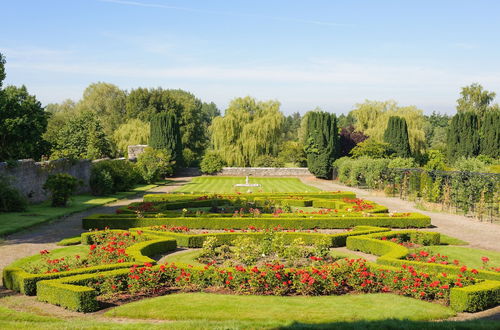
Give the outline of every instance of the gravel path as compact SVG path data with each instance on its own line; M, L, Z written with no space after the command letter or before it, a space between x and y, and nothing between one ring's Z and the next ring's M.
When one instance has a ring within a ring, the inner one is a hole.
M7 265L20 258L36 254L41 250L45 249L50 250L58 247L56 244L61 240L65 238L77 236L86 231L81 227L81 219L86 216L97 213L112 213L118 208L133 202L142 201L142 196L147 193L163 193L171 191L191 180L191 178L173 178L174 182L168 185L156 187L144 193L139 194L126 199L122 199L108 204L70 215L48 223L42 224L20 232L7 236L0 246L0 272Z
M340 190L345 190L354 192L358 197L371 200L382 205L387 206L392 212L418 212L430 216L432 220L432 225L436 227L428 230L436 231L469 242L471 247L497 251L500 251L500 226L496 224L481 222L472 218L454 214L425 211L420 210L415 207L413 202L403 200L393 197L388 197L376 195L370 191L346 186L333 181L323 180L312 177L305 177L300 179L305 183L319 188L325 190L335 191Z

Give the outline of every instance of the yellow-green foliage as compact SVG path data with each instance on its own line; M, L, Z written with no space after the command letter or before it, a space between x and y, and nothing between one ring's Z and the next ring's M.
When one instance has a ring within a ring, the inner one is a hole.
M456 312L476 312L484 310L491 307L497 306L500 302L500 281L489 281L487 280L474 285L460 288L452 288L450 294L450 305Z

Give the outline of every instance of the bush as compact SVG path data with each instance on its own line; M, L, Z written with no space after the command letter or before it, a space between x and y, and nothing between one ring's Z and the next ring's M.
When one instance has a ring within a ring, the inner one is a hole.
M175 161L173 161L171 155L165 150L156 150L149 147L145 148L144 152L138 156L136 167L145 182L149 183L153 183L158 180L165 176L173 174Z
M479 158L472 157L468 158L464 157L459 157L455 162L453 166L456 170L460 171L475 172L482 172L486 171L486 164Z
M200 168L202 173L211 174L215 173L220 172L225 165L225 163L220 155L216 152L210 151L212 152L207 152L203 158L200 164Z
M90 184L92 194L97 195L106 195L114 193L118 191L126 191L132 188L136 184L142 181L142 177L131 162L124 160L106 160L93 164L91 169Z
M42 188L51 192L52 206L57 207L66 206L68 200L70 196L74 194L78 186L82 184L81 180L79 180L72 176L68 174L64 173L58 173L60 174L50 175Z
M270 167L277 168L285 166L284 165L282 161L277 158L267 155L262 155L258 157L257 157L254 163L255 168L256 167Z
M0 176L0 212L11 212L22 211L26 210L27 202L23 195L19 191L12 187L10 185L9 181L5 178Z

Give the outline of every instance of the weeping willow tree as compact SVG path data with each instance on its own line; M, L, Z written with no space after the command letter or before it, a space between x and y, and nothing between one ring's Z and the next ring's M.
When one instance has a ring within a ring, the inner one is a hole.
M253 166L257 158L262 155L270 155L274 156L278 153L281 140L281 134L284 121L284 117L280 110L280 103L276 101L257 101L250 97L245 97L232 100L223 117L215 117L210 128L212 146L221 156L228 166Z
M370 101L368 100L363 103L357 104L355 109L350 113L356 120L355 128L371 138L378 142L383 142L383 137L388 125L389 119L392 115L404 118L407 124L410 145L412 154L417 155L424 152L425 146L425 134L424 129L425 119L422 111L414 106L407 106L401 107L394 101Z

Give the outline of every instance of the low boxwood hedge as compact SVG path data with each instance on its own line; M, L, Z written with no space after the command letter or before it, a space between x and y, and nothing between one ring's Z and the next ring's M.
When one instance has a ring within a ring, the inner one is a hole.
M251 218L241 217L221 217L217 218L201 217L187 217L165 218L163 217L155 218L127 216L108 216L94 215L83 218L82 222L85 229L97 229L101 230L106 228L119 229L126 229L138 227L146 227L162 225L173 226L186 226L193 229L245 229L251 226L259 228L272 228L278 226L289 229L343 229L361 225L382 227L403 228L422 228L427 227L431 224L431 220L428 216L416 213L412 213L407 216L378 216L374 215L369 217L359 216L347 217L321 217L311 216L310 218L278 217L257 217Z
M458 312L476 312L484 310L488 308L496 306L500 304L500 281L491 281L487 280L471 286L459 288L452 288L450 294L450 307Z
M117 278L125 276L129 273L129 269L120 269L96 274L88 274L78 275L52 280L47 280L38 282L37 287L37 296L38 300L51 303L72 310L82 312L93 312L99 310L100 306L96 299L98 293L95 289L85 286L98 279L103 280L109 278ZM484 281L477 284L461 288L452 288L450 295L450 306L458 312L473 312L483 310L499 303L500 291L500 282L496 281ZM183 269L189 269L189 272L203 269L200 267L176 263L176 267ZM392 267L375 265L380 269L385 269L396 270ZM152 268L157 271L160 266L156 266Z
M177 241L177 245L183 247L196 248L200 248L203 246L203 242L209 237L216 237L220 245L230 244L239 237L248 236L258 239L263 238L266 234L265 232L227 233L228 232L220 233L194 234L156 231L146 227L147 228L141 228L145 233L150 234L160 235L173 238ZM343 233L332 234L316 233L290 232L280 232L283 236L285 243L290 243L295 239L300 238L307 244L312 245L326 238L330 241L330 247L340 247L345 246L347 237L351 236L390 231L390 229L366 226L354 228L354 230Z
M148 262L154 264L156 261L148 257L161 253L175 250L177 246L176 240L172 238L150 235L151 240L140 242L131 246L126 249L126 253L135 260L131 262L119 263L82 268L63 272L43 274L31 274L18 267L6 267L3 271L3 282L5 287L12 290L17 291L26 295L36 295L36 283L40 281L55 279L82 274L98 273L121 268L128 268L139 262L140 263ZM93 233L84 233L81 237L91 237Z
M408 255L409 251L406 247L400 245L386 240L379 239L386 236L389 239L396 236L406 234L416 238L418 234L418 238L422 240L423 245L438 245L440 241L440 233L413 231L394 231L387 233L377 233L359 236L347 237L346 246L348 249L360 251L380 256L377 260L377 264L399 267L403 265L409 265L421 271L452 274L456 275L461 273L460 267L453 265L445 265L437 263L429 263L403 259ZM486 270L477 270L475 277L488 280L500 281L500 273Z

